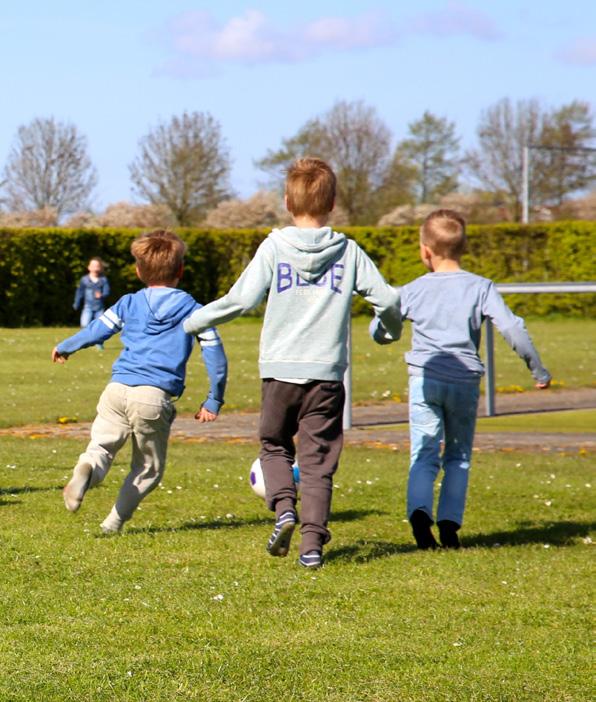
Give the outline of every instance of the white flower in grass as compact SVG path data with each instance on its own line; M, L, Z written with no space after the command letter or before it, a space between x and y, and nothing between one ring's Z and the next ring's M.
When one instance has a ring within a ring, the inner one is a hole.
M182 486L177 485L176 488L176 490L182 490Z
M546 543L544 545L543 543L543 548L548 549L550 548L550 544Z
M140 590L142 589L140 585L136 584L135 586L134 584L134 589L136 590Z
M585 487L587 488L591 488L591 483L585 483ZM17 467L15 466L14 466L12 467Z
M220 594L215 595L212 599L215 601L223 601L224 599L224 595L220 593Z
M584 544L588 545L593 543L593 542L590 536L587 536L582 539L582 540Z
M173 491L171 490L167 490L167 494L173 494Z
M452 644L455 647L461 647L463 644L463 642L459 641L457 641Z
M232 519L236 516L232 513L228 513L225 515L227 519Z
M219 484L213 484L213 488L216 489L220 488L219 487Z
M552 500L545 500L544 504L549 507L552 505Z

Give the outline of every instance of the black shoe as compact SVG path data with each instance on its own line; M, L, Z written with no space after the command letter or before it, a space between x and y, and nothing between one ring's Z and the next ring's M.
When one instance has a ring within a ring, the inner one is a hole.
M456 532L460 529L460 525L453 521L449 520L442 520L437 522L437 525L439 529L439 534L441 545L445 548L449 548L456 549L460 548L460 542Z
M423 511L417 508L410 516L410 522L412 526L413 534L418 548L424 550L435 549L439 546L430 528L433 523L432 519Z

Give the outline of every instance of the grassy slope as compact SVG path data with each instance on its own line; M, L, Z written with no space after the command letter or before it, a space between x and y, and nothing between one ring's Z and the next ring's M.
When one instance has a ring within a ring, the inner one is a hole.
M58 416L76 416L82 419L92 419L99 394L109 378L111 366L121 347L118 338L110 340L104 353L91 348L76 355L63 367L52 365L48 360L51 349L56 342L75 331L71 329L1 329L0 334L0 381L6 392L0 426L39 422L55 421ZM534 339L555 379L569 387L592 385L596 382L596 320L533 320L527 324ZM404 398L407 390L407 379L403 353L409 346L409 327L400 343L387 347L376 346L367 336L368 319L358 317L353 324L353 400L358 403ZM260 320L240 319L221 328L230 362L230 372L226 411L258 409L260 388L257 363ZM527 389L532 388L533 382L524 365L497 335L497 386L519 385ZM195 411L205 396L207 388L204 369L196 353L189 364L188 389L179 404L179 412Z
M73 516L64 511L59 490L81 448L81 442L1 438L0 443L0 513L2 520L0 559L0 699L87 702L192 700L260 702L269 699L345 702L446 701L575 702L591 699L589 665L590 545L585 543L594 509L590 459L581 456L504 454L478 454L473 469L462 552L415 552L402 514L407 456L386 450L346 449L336 484L331 542L325 567L314 575L295 566L296 544L289 559L271 559L263 551L271 520L262 502L252 494L245 480L256 446L173 443L163 488L150 495L123 537L101 538L96 527L109 508L126 469L127 455L121 454L104 486L89 495L80 513Z

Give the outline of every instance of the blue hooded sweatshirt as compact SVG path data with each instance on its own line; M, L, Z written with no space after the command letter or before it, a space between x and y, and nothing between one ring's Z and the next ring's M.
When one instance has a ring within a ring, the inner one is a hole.
M174 396L183 395L186 367L195 339L184 332L182 321L201 306L187 293L179 289L166 287L150 287L133 294L125 295L86 328L57 345L57 351L63 354L71 354L83 348L102 343L120 331L124 349L113 365L111 380L131 386L149 385L160 388ZM210 389L207 400L202 404L206 409L217 414L223 402L227 374L227 363L222 342L216 330L211 328L197 335L210 382Z

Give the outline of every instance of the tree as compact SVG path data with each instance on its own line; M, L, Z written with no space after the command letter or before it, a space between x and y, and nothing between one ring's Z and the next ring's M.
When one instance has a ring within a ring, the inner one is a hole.
M339 101L325 115L309 120L293 137L283 140L281 148L276 151L269 151L264 158L257 162L258 167L274 176L275 180L279 183L285 171L294 160L307 155L323 158L333 167L338 179L337 203L345 212L351 225L374 222L375 196L385 177L389 158L390 131L373 108L360 101L353 102Z
M587 187L594 178L594 159L589 159L579 148L590 146L595 135L592 118L588 104L575 101L549 112L544 109L537 100L519 101L515 106L507 99L503 99L482 113L478 130L478 148L467 155L467 164L473 176L487 189L504 192L516 220L521 219L522 168L523 150L525 146L544 147L532 149L529 176L529 189L533 205L560 205L565 197L578 190Z
M455 133L455 124L444 118L438 117L425 110L422 118L409 124L409 138L399 143L395 155L414 165L417 198L419 203L428 203L447 193L454 191L457 187L459 164L458 154L459 140Z
M89 197L97 182L96 172L87 153L87 141L73 124L59 122L52 118L36 118L30 124L19 127L4 170L4 202L9 210L18 212L54 209L58 217L86 206Z
M279 193L263 191L259 191L246 200L230 199L219 203L216 208L208 213L205 222L206 226L216 228L240 228L271 227L290 224L291 220L289 214L285 209Z
M180 116L173 116L169 123L161 123L139 141L140 154L129 168L135 192L143 199L155 205L166 205L170 210L180 225L186 226L202 220L208 211L229 196L228 180L230 168L230 158L217 121L207 113L195 112L185 113Z
M540 194L546 203L560 207L569 195L589 187L596 177L596 153L587 153L584 149L592 147L596 135L589 103L574 101L553 111L546 117L541 136L539 145L546 147L543 159L546 163L546 169L542 169L543 177L540 183Z

